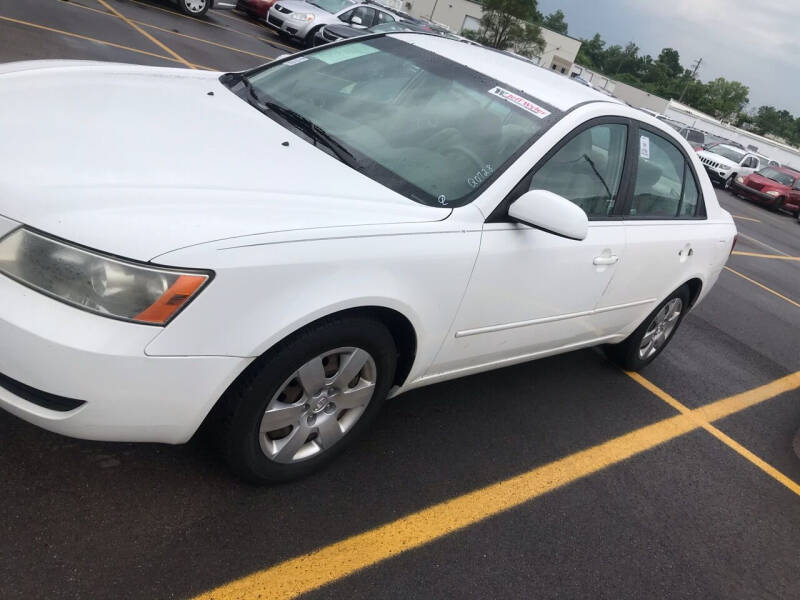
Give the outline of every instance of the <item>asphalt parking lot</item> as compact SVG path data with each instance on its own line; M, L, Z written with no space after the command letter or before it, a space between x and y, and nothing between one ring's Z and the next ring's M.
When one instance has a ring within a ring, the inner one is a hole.
M47 433L0 411L0 598L376 598L800 598L800 460L791 447L800 425L800 224L789 215L773 212L718 191L721 204L734 215L741 237L712 294L688 316L669 348L639 375L627 375L590 349L412 391L390 402L370 432L330 468L306 480L258 489L234 479L212 448L199 439L181 447L84 442ZM0 62L44 58L74 58L225 70L248 68L293 50L263 26L233 11L212 11L204 19L192 19L155 0L0 0Z

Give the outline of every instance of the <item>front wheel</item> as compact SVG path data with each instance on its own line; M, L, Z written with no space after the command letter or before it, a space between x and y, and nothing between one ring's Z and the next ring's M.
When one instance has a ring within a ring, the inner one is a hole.
M626 370L637 371L651 362L668 344L689 307L690 295L688 287L684 285L673 293L658 306L632 334L621 343L606 346L606 352L609 357Z
M735 177L735 174L733 174L723 181L723 187L726 191L730 191L731 188Z
M363 317L344 317L318 324L300 332L257 361L225 395L223 425L218 434L230 466L242 477L254 483L278 482L305 476L327 464L359 435L379 411L393 382L397 355L393 337L381 322Z
M178 0L178 8L184 13L193 16L201 16L206 14L210 8L212 0Z

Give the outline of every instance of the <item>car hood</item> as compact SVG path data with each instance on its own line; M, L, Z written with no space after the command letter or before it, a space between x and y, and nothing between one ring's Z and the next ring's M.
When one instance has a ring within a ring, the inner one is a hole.
M730 169L738 167L738 163L728 159L718 154L708 151L703 150L697 153L699 157L704 157Z
M789 186L786 186L776 181L760 175L756 173L753 173L746 178L746 184L753 183L759 185L761 190L773 190L786 191L790 189Z
M332 24L325 26L325 30L331 32L332 34L344 39L352 38L369 34L369 31L361 30L347 26L347 25Z
M168 251L213 240L263 233L316 228L433 221L448 217L450 210L421 205L392 191L352 169L270 119L230 92L218 79L219 73L98 63L46 61L0 64L0 215L67 240L129 258L149 260Z

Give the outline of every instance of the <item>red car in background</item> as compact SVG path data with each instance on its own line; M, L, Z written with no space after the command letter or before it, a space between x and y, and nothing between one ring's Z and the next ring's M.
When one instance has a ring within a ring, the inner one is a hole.
M266 21L268 12L269 10L277 0L237 0L236 9L247 13L248 15L261 21Z
M732 191L745 199L768 205L773 208L787 210L800 217L800 172L784 167L778 167L768 166L755 173L744 177L740 176L735 179L732 186Z

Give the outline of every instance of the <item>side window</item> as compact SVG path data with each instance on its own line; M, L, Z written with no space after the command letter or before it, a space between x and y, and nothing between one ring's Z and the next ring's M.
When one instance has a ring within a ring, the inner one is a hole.
M600 124L585 130L575 136L533 174L529 190L544 189L563 196L581 207L590 218L606 217L611 214L618 194L626 150L627 126L622 124Z
M697 185L688 164L684 164L684 188L682 200L678 213L678 217L692 217L696 215L699 197Z
M394 22L393 16L388 13L381 11L377 11L377 23L381 24L384 23L390 23Z
M666 218L691 217L696 214L700 196L698 188L690 169L682 154L675 145L660 136L640 129L636 179L633 198L628 214L633 217Z

